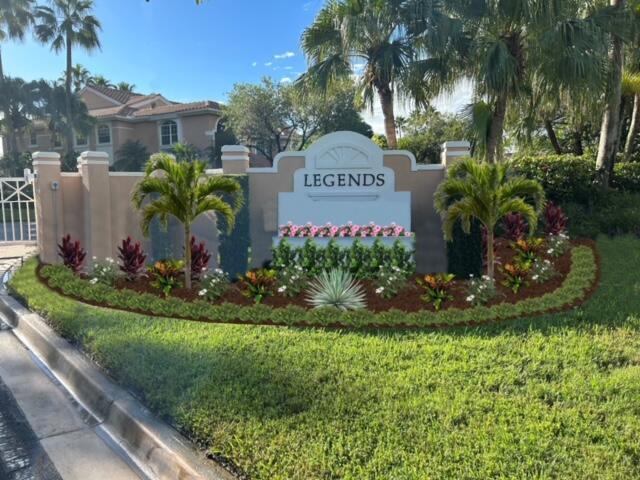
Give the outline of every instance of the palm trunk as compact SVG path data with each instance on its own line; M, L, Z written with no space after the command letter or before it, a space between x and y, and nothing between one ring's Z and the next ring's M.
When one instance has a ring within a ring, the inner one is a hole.
M635 139L639 125L640 105L640 94L635 94L634 99L632 115L628 133L625 144L624 151L624 160L629 161L632 153Z
M599 184L602 188L608 188L612 169L615 161L617 143L619 136L619 119L621 99L621 89L623 58L623 42L621 38L614 34L611 51L609 55L610 71L607 88L606 105L602 120L596 167L596 177ZM625 0L610 0L611 6L621 9L624 5Z
M184 239L185 245L185 262L184 269L185 281L185 285L186 289L190 290L192 285L191 280L191 233L189 224L185 223L184 233L185 235Z
M7 141L7 150L6 154L9 155L18 150L17 145L16 136L10 112L9 100L8 97L4 91L5 87L5 78L3 68L1 48L0 49L0 91L3 99L1 107L4 115L4 119Z
M487 228L487 276L493 281L495 272L494 269L494 265L495 261L494 256L494 233L492 229Z
M507 104L507 98L506 94L501 94L496 99L492 116L489 137L487 141L487 156L486 158L488 163L494 163L502 159L502 140Z
M556 135L553 126L552 122L549 120L545 120L544 124L547 134L552 145L557 155L561 155L563 152Z
M574 154L578 156L582 156L584 153L584 151L582 143L582 131L580 130L576 130L572 133L573 141L573 150Z
M66 41L66 68L65 89L66 93L65 98L65 106L67 121L66 142L67 155L71 155L74 148L74 130L71 103L71 97L72 93L71 89L72 77L72 51L71 36L70 32L67 32Z
M397 141L394 108L393 93L387 85L378 89L378 91L384 118L385 132L387 139L388 148L393 149L397 148Z

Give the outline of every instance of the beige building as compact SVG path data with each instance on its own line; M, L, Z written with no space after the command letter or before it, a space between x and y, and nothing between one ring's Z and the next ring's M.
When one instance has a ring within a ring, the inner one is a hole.
M146 95L93 85L88 85L79 93L90 114L96 121L94 127L88 136L75 135L75 151L99 151L107 153L111 164L116 160L118 149L129 140L142 142L150 153L166 150L178 142L191 144L202 151L211 146L221 113L221 105L212 101L202 101L187 103L181 103L168 100L160 94L152 94ZM36 121L29 131L19 139L19 148L23 151L62 151L61 139L52 134L43 122Z

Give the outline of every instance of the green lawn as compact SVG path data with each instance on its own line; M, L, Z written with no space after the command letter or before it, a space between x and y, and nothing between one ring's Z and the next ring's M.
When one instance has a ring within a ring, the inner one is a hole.
M86 306L52 293L36 281L32 261L13 279L13 286L37 310L44 312L59 331L81 344L83 349L123 383L137 392L150 407L214 453L230 459L254 479L293 479L558 478L640 478L640 240L627 237L597 241L602 257L602 286L585 307L572 312L471 329L454 328L440 331L384 332L336 331L250 326L218 325L144 317Z

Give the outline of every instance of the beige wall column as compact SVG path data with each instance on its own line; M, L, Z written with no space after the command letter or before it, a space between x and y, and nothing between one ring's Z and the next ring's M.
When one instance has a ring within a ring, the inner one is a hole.
M109 158L105 152L85 151L78 158L78 166L82 179L83 200L84 208L84 234L85 244L89 257L94 256L101 260L111 256L113 250L111 230L111 198L109 174Z
M34 193L36 201L37 231L39 255L42 262L49 263L54 263L58 261L57 250L57 245L64 233L63 201L61 185L61 173L60 154L52 152L34 152L32 156L35 175Z
M459 159L471 156L470 145L469 141L449 141L444 143L443 142L441 154L441 162L447 169L454 165Z
M238 145L226 145L221 148L222 156L221 158L223 171L224 174L242 174L246 173L250 163L250 157L249 155L250 151L247 147Z

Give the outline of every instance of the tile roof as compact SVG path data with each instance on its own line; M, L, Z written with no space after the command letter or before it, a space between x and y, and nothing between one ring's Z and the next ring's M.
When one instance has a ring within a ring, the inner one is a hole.
M134 111L132 115L134 117L141 117L174 113L179 113L209 109L219 110L220 106L217 102L207 101L198 101L200 102L182 103L176 103L169 105L162 105L154 107L148 107Z
M93 89L110 98L122 104L126 103L133 98L138 97L144 97L144 95L138 93L121 90L114 88L95 85L90 83L88 86Z

